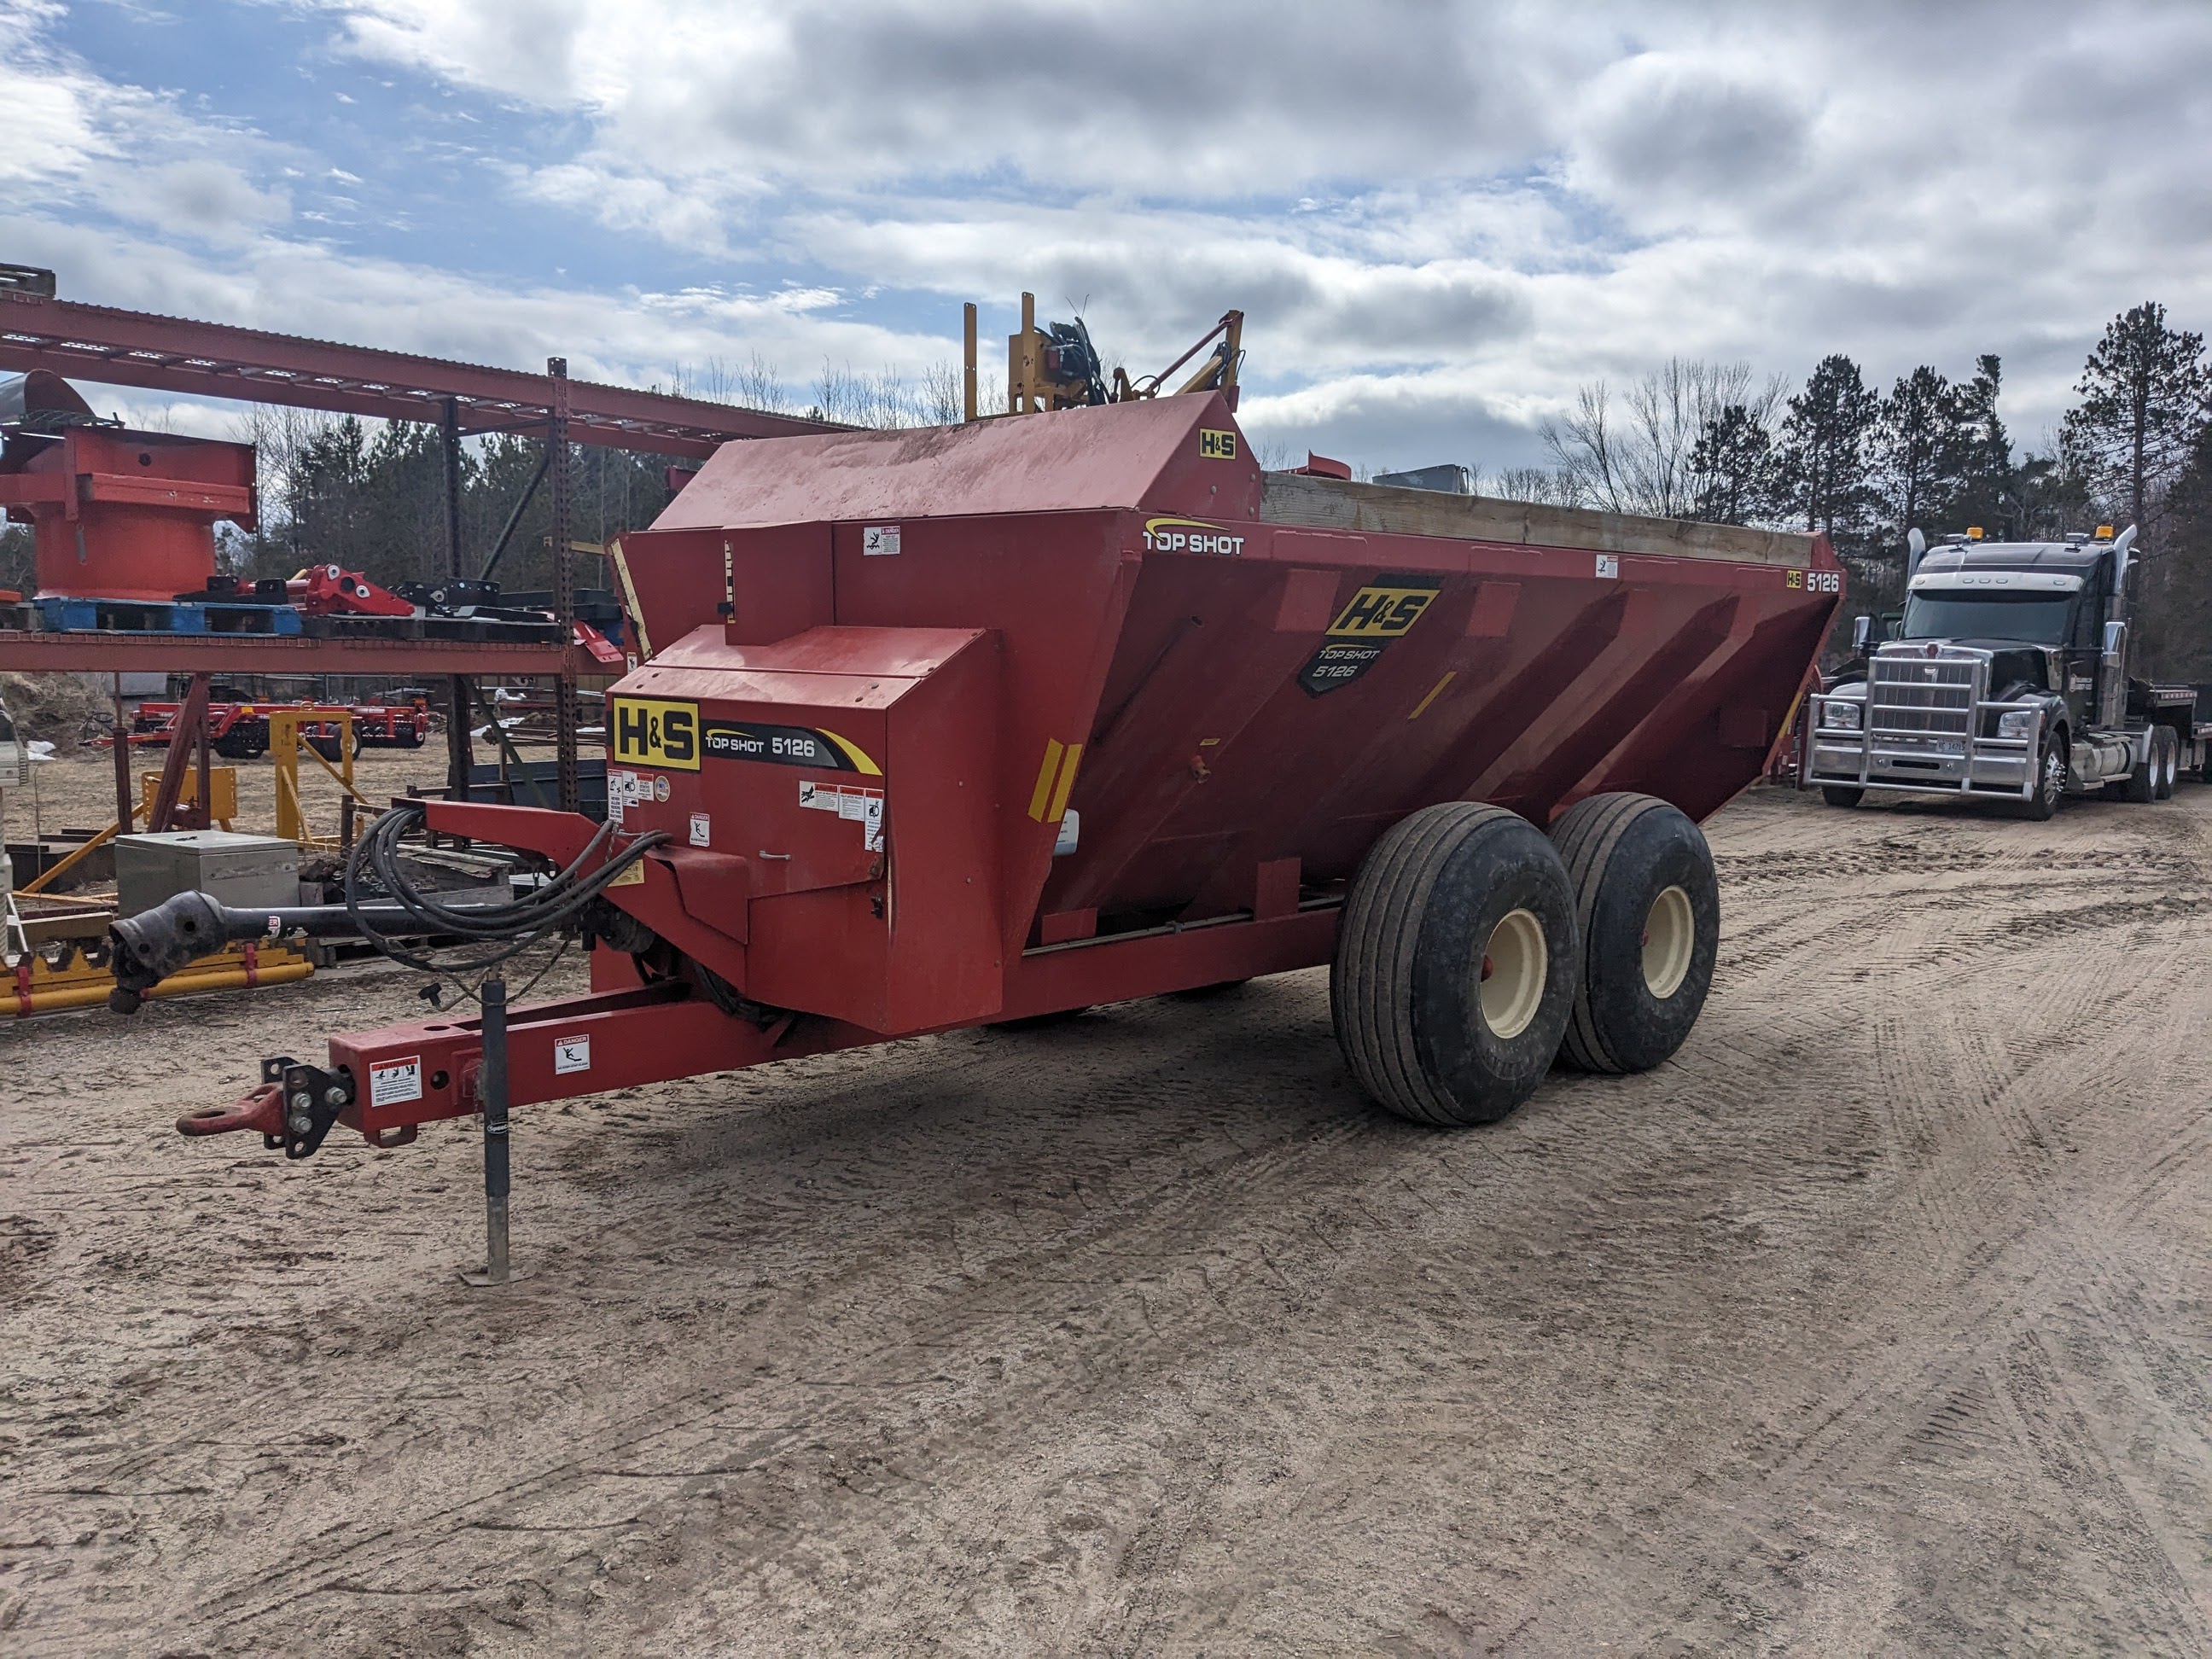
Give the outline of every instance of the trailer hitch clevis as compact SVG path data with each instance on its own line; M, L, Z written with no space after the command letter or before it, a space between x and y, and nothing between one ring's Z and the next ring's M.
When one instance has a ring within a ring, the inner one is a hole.
M355 1086L349 1073L302 1064L286 1055L262 1060L262 1084L228 1108L213 1107L178 1117L175 1127L184 1136L198 1137L240 1130L259 1130L267 1150L282 1149L289 1159L304 1158L316 1152L354 1097Z

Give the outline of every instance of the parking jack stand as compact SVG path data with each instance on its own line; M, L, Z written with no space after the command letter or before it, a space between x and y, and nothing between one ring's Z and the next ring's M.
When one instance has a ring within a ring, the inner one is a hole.
M478 1084L481 1098L484 1149L483 1181L486 1206L487 1260L483 1270L462 1274L465 1282L477 1287L501 1286L528 1275L528 1271L514 1272L511 1267L509 1230L510 1164L506 988L503 977L488 978L481 986L482 1054Z

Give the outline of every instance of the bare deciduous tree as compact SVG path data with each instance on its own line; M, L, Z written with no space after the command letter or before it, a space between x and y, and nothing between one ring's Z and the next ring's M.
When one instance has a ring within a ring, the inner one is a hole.
M1562 471L1531 466L1506 468L1497 476L1493 495L1498 499L1542 505L1567 507L1577 504L1576 483Z
M923 373L920 398L921 409L927 424L949 425L959 423L964 417L964 391L963 374L961 367L945 359L932 363Z
M1733 406L1761 431L1771 431L1786 386L1778 376L1760 383L1749 365L1674 358L1630 384L1616 406L1611 390L1602 380L1580 387L1572 414L1541 423L1540 434L1578 503L1613 511L1678 519L1692 516L1710 483L1698 466L1699 440Z

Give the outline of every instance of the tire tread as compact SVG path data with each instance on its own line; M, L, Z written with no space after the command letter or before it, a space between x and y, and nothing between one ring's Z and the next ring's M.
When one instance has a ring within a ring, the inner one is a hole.
M1455 800L1421 809L1395 825L1377 843L1351 886L1331 977L1332 1011L1345 1053L1358 1081L1372 1096L1407 1118L1441 1127L1458 1122L1446 1103L1437 1099L1415 1052L1407 1008L1424 911L1438 875L1454 848L1489 821L1514 816L1500 807Z
M1653 796L1631 792L1609 792L1586 798L1564 812L1551 830L1577 896L1577 923L1580 937L1589 938L1596 895L1602 883L1604 871L1624 836L1635 821L1651 811L1665 809L1668 804ZM1609 1048L1589 1012L1585 992L1578 992L1562 1047L1562 1056L1572 1066L1587 1072L1619 1074L1628 1069Z

